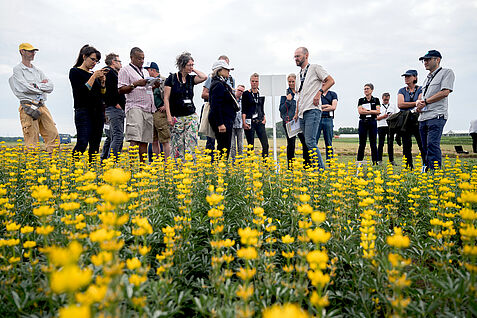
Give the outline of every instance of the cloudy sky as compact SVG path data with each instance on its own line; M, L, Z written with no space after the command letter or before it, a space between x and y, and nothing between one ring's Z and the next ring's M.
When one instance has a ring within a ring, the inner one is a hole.
M356 106L358 98L363 96L363 84L370 82L375 85L374 95L380 97L383 92L390 92L395 103L398 89L404 85L400 75L407 69L416 69L419 73L419 84L423 82L426 72L418 58L431 49L438 49L443 55L442 66L453 69L456 75L454 89L449 102L449 118L445 130L467 130L471 119L477 118L477 107L473 92L477 86L477 35L477 0L379 0L291 1L273 0L147 1L88 1L18 0L0 2L0 136L22 136L18 113L18 102L10 90L8 82L13 66L19 63L18 44L27 41L40 49L34 62L56 85L47 103L61 133L75 134L72 95L68 75L82 45L89 44L94 46L104 55L99 67L104 66L104 56L111 52L118 53L124 64L129 62L129 51L134 46L142 47L147 61L157 61L164 76L175 71L175 56L184 51L190 51L195 58L196 68L208 73L213 62L220 54L227 54L236 69L233 74L238 83L244 83L249 89L249 75L254 72L262 74L287 74L298 71L293 59L294 50L300 46L307 46L310 52L310 62L320 64L335 78L336 84L332 89L338 93L339 101L334 127L357 127L358 118ZM269 104L266 111L270 123L272 108ZM196 88L196 97L200 96L201 86ZM196 106L201 105L200 98L195 98Z

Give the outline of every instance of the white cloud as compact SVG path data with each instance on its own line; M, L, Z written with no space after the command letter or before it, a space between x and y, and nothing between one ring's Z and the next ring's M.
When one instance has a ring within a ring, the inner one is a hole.
M18 127L17 101L10 91L7 81L13 66L19 62L18 42L30 42L40 48L34 63L55 83L55 89L47 103L61 131L74 132L71 88L67 77L81 46L87 43L96 46L104 55L116 51L127 64L130 47L139 46L145 51L146 60L158 62L164 76L175 71L174 60L179 53L186 50L193 54L198 69L209 74L211 64L220 54L227 54L236 68L233 74L239 83L248 84L249 75L253 72L264 74L286 74L298 71L292 58L295 48L304 45L310 49L310 62L322 64L336 80L335 90L340 98L334 127L357 126L356 101L361 96L363 83L372 82L376 85L375 96L389 90L394 96L403 83L400 74L407 69L417 69L422 80L426 71L417 59L429 49L438 49L444 54L443 65L454 69L456 76L455 89L450 98L450 117L445 129L467 129L470 118L477 117L472 95L477 67L475 62L477 23L477 1L459 0L362 1L340 0L331 2L298 0L293 2L281 0L274 1L268 0L158 1L150 0L133 3L123 0L113 2L97 1L62 1L45 0L7 2L2 5L2 18L0 22L0 102L3 118L16 124L0 126L0 135L21 131ZM201 87L197 87L195 101L199 108Z

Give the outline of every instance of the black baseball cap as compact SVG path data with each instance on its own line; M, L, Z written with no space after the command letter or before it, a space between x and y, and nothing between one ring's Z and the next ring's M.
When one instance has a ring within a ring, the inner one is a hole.
M436 50L429 50L425 55L419 58L420 61L424 59L437 58L442 58L442 56L440 52Z
M418 72L415 70L408 70L403 74L400 76L413 76L417 77L418 76Z

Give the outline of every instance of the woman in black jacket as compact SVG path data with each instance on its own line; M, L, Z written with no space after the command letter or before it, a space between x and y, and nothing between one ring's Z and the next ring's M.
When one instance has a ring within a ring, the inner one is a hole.
M105 74L110 70L100 69L93 72L91 71L99 62L101 55L99 51L88 45L84 45L80 51L76 64L70 69L69 76L72 88L74 102L75 120L75 124L77 132L77 143L73 150L74 157L77 158L79 154L85 152L89 143L89 161L91 162L94 154L99 152L104 122L103 97L106 91L105 84Z
M218 60L213 65L212 81L209 93L210 110L208 116L209 121L216 136L217 144L217 149L221 151L227 160L230 152L233 124L235 119L238 106L231 87L225 82L229 77L229 71L233 69L224 60Z

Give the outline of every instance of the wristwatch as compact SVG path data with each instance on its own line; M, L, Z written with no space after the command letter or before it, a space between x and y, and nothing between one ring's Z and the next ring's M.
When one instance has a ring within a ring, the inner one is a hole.
M323 89L320 88L319 91L323 94L324 93Z
M135 83L131 83L130 86L132 89L135 89L136 87L137 86L133 84Z
M425 105L427 106L428 104L426 97L424 100Z

